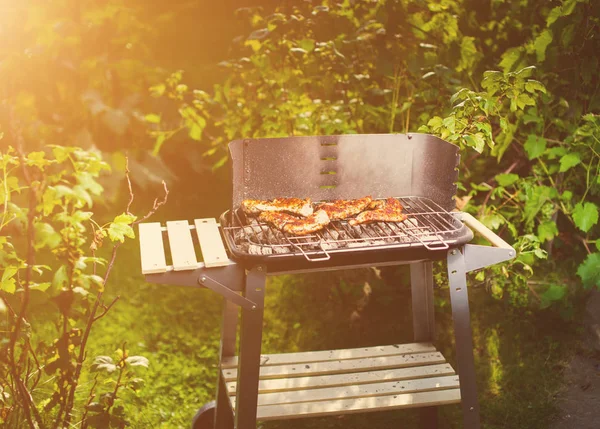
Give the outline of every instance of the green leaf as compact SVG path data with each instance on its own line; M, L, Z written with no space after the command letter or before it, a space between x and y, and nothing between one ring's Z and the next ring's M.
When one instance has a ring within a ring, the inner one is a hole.
M567 291L567 286L565 285L551 284L549 287L541 296L546 299L550 301L557 301L562 299L565 295Z
M544 186L534 186L526 191L526 198L524 210L525 219L527 223L531 223L539 212L544 204L558 196L558 194L555 188Z
M307 52L310 52L314 50L315 44L314 40L308 39L304 39L297 42L298 46L303 49Z
M517 105L520 109L524 110L526 106L535 106L535 100L529 95L525 93L521 93L517 98Z
M596 252L598 253L589 254L583 263L578 267L577 274L581 279L585 288L589 289L595 286L600 288L600 252Z
M63 288L68 286L68 280L67 269L65 265L62 265L55 273L53 277L52 284L53 291L54 290L59 290Z
M167 133L162 132L157 135L155 143L152 152L153 156L157 156L160 151L161 148L167 137Z
M553 38L552 32L550 30L546 29L536 38L534 42L534 46L538 62L543 62L546 57L546 50L548 45L552 42Z
M575 153L570 153L565 155L561 157L560 162L560 167L559 172L565 172L569 170L571 168L577 165L581 162L580 154L577 152L573 152Z
M538 226L537 233L538 237L542 243L553 238L558 235L558 229L555 222L551 221L547 221L542 223Z
M79 185L75 185L72 190L73 190L74 195L82 202L78 207L82 207L83 203L87 204L88 208L91 208L93 206L93 202L91 197L90 195L83 186Z
M520 177L520 176L516 174L511 173L509 174L499 174L495 176L495 179L500 186L506 187L511 185L515 183Z
M598 208L594 203L588 202L583 203L576 203L572 216L576 226L582 231L587 232L598 222L599 213Z
M562 14L562 7L560 6L555 6L550 12L547 18L546 22L547 26L549 26L555 22Z
M112 358L108 356L96 356L91 366L91 371L97 372L101 371L105 371L109 373L114 372L117 368Z
M50 224L42 222L37 222L34 227L35 231L35 241L34 248L38 250L44 247L48 247L49 249L53 249L57 247L60 243L62 238L60 234L56 232Z
M76 177L78 182L82 187L90 192L95 195L99 195L103 192L104 188L95 180L91 173L84 171L76 173Z
M595 243L595 245L598 251L600 251L600 239L597 239Z
M161 122L161 118L160 115L154 114L146 114L144 118L146 122L154 124L158 124Z
M40 151L36 152L30 152L27 156L25 160L26 165L31 166L35 166L41 169L47 165L51 163L51 161L46 159L45 158L45 153Z
M142 366L148 368L149 363L148 359L142 356L130 356L124 361L131 366Z
M543 154L546 149L546 141L543 137L537 136L533 134L530 134L527 139L524 145L524 148L527 153L530 160L537 158Z
M477 134L466 135L464 136L465 144L475 149L477 152L482 153L485 147L485 140L482 134L481 133L477 133Z
M502 59L499 65L506 72L512 70L518 63L521 57L522 53L522 48L510 48L502 55Z
M124 242L125 237L131 238L135 238L135 234L133 228L129 225L136 220L135 216L123 213L115 218L113 222L109 226L108 231L108 235L111 241L117 241Z
M10 266L4 269L1 280L0 285L0 289L10 294L14 294L16 290L16 280L14 277L17 272L19 268Z

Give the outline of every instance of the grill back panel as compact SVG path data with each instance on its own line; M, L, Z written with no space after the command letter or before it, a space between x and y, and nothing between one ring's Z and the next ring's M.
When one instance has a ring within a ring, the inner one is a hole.
M423 134L379 134L375 135L348 135L235 140L229 145L233 166L233 207L237 208L244 199L270 199L278 197L310 197L313 201L358 198L369 194L374 198L384 198L392 196L420 196L429 198L447 210L455 208L454 197L458 172L456 168L459 160L458 147L434 136Z

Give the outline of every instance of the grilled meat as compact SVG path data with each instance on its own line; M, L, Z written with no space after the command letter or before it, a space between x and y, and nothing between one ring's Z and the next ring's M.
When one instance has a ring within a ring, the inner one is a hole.
M386 202L385 200L373 200L369 205L369 210L381 209L382 208L385 206Z
M299 218L286 213L278 212L267 212L267 211L260 213L258 220L269 223L278 229L289 234L301 236L311 234L324 228L330 221L326 211L322 210L318 210L311 215L305 218Z
M373 210L365 211L361 213L353 219L350 219L348 223L353 226L355 225L379 221L394 222L401 222L407 219L406 215L402 213L403 208L400 202L394 198L389 198L385 201L385 205L381 208Z
M313 211L310 198L305 199L293 198L276 198L270 201L258 200L249 199L242 201L241 207L246 214L253 215L257 215L262 212L285 212L295 214L306 217L311 215Z
M372 202L372 198L369 196L363 198L352 200L337 200L330 202L326 202L316 207L316 209L325 211L331 220L342 220L359 213L366 209Z

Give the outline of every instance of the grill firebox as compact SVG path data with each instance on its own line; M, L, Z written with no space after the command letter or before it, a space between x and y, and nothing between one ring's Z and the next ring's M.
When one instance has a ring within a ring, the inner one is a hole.
M311 261L328 261L334 253L392 250L406 251L417 247L432 251L439 251L464 244L472 239L472 233L461 221L428 198L422 197L397 197L409 219L402 222L377 222L353 226L349 225L347 220L333 221L321 231L307 236L293 236L276 229L268 224L259 222L255 219L245 215L240 209L225 213L221 219L221 223L229 250L238 258L260 261L268 258L299 257Z

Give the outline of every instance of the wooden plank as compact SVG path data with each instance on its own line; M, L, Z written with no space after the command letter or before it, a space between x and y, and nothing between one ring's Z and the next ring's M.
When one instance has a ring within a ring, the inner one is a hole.
M196 231L204 262L206 267L217 267L229 265L229 259L222 241L217 222L214 218L208 218L204 219L196 219L194 220Z
M459 379L457 375L451 376L392 382L376 383L339 387L335 387L294 391L282 393L280 392L260 394L258 400L258 405L268 405L285 404L320 401L339 399L362 398L366 397L413 393L448 389L455 388L459 388ZM231 398L233 404L235 400Z
M198 263L196 257L193 243L188 222L186 221L167 221L167 230L173 265L175 271L196 269Z
M338 386L355 385L378 382L407 380L408 379L418 379L428 377L454 375L455 371L449 363L414 367L352 373L329 375L321 375L313 377L300 377L280 379L259 380L259 393L301 390ZM237 387L237 381L226 382L228 393L235 395Z
M309 375L342 373L374 370L390 368L395 368L416 366L432 364L444 363L445 359L442 354L438 352L433 353L411 354L405 355L334 361L321 362L306 364L294 364L288 365L266 366L260 368L260 379L292 377ZM237 368L223 370L224 377L226 382L237 379Z
M336 360L357 359L371 357L398 355L416 353L432 352L436 350L432 344L428 343L414 343L412 344L402 344L362 348L318 351L295 353L289 353L266 355L261 355L261 366L268 366L286 364L305 363ZM238 361L238 356L222 359L221 368L233 368L237 367Z
M162 232L160 223L155 222L151 223L142 223L138 225L138 232L140 247L142 274L162 273L167 271Z
M368 412L428 406L435 406L456 403L460 403L460 389L449 389L437 391L359 398L312 402L258 406L257 420L268 420L305 417L315 417L335 414L336 415L363 412Z

